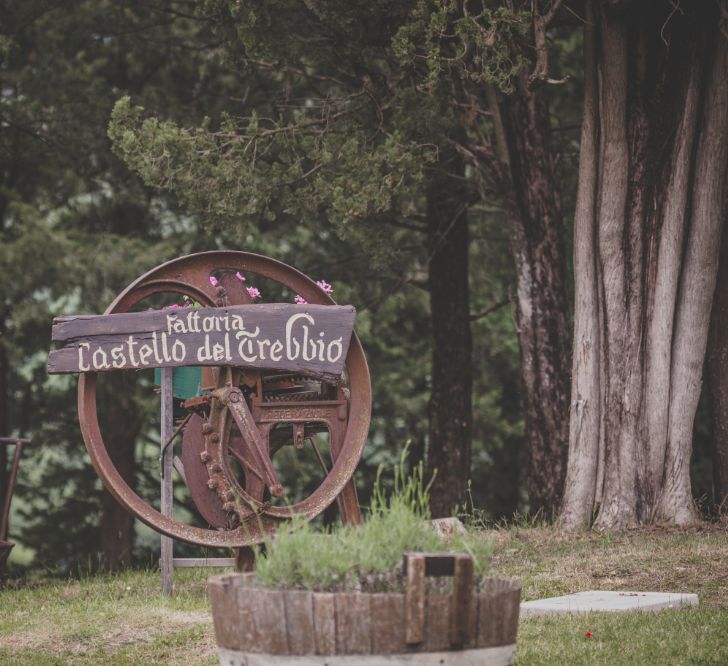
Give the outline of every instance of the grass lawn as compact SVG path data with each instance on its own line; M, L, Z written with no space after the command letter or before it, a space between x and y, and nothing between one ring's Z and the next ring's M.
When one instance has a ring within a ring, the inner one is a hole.
M728 531L725 527L688 531L642 531L613 535L586 534L568 535L544 528L516 528L486 532L496 543L493 573L517 576L522 579L524 600L591 589L605 589L698 592L701 606L697 609L631 614L597 614L522 620L518 640L518 664L728 664ZM175 573L176 593L171 600L161 596L157 572L128 572L118 576L96 576L77 581L11 585L0 591L0 664L144 664L161 663L193 665L218 663L211 621L203 589L210 570L180 570Z
M490 532L497 544L493 572L521 577L523 586L522 599L528 600L594 589L689 592L699 593L700 607L693 609L621 614L599 613L526 619L520 622L518 640L518 664L548 665L583 664L692 664L728 664L728 531L725 527L690 531L641 530L617 535L589 533L574 535L547 529L515 529Z

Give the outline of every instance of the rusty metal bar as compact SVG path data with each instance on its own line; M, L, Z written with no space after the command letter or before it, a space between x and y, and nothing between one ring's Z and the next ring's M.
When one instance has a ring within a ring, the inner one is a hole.
M31 439L0 437L0 444L14 444L15 448L13 460L7 482L7 487L4 500L2 516L0 520L0 541L6 540L9 522L10 506L16 483L20 460L23 446L31 443Z
M313 437L308 437L307 439L310 443L315 453L315 455L323 471L325 478L330 473L324 459ZM346 506L341 494L339 494L336 499L342 523L347 524ZM333 436L329 433L330 438Z
M167 449L181 432L192 416L193 414L191 411L178 426L169 438L163 445L161 448L161 454L163 457Z
M249 447L258 468L263 474L271 495L278 497L283 495L283 488L278 479L269 457L267 451L256 424L239 389L226 389L214 392L228 408Z
M327 476L329 472L328 468L323 457L314 440L312 436L305 439L307 439L310 443L315 453L315 455L323 471L325 476Z
M213 558L174 558L173 563L175 568L217 567L228 567L232 568L236 566L236 558L230 557L225 557Z

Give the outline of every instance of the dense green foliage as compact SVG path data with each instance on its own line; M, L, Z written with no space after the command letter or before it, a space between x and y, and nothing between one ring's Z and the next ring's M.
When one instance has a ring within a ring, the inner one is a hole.
M520 12L485 10L475 18L455 14L455 4L432 0L332 2L188 0L52 2L48 0L13 0L0 8L0 281L0 430L34 437L23 466L11 524L16 562L56 573L96 564L101 485L90 465L78 430L73 379L47 376L45 366L52 316L63 313L101 313L125 284L160 262L193 251L220 248L248 250L273 256L334 284L337 301L357 306L357 327L372 371L374 404L371 434L357 478L361 501L368 504L379 464L393 464L408 441L414 466L426 455L428 398L432 389L427 251L423 236L427 178L441 169L440 156L465 137L475 142L491 125L470 100L488 83L508 92L529 40L526 18ZM502 203L470 166L463 179L470 224L470 295L474 349L472 500L494 520L527 509L522 473L524 446L518 348L511 299L515 281ZM578 30L553 30L553 71L568 82L550 91L567 211L576 177L580 40ZM140 494L151 501L157 497L156 454L159 444L150 382L144 379L129 391L122 412L137 426L135 482ZM159 539L139 527L135 560L150 561ZM280 472L304 492L316 482L310 470L291 467ZM711 473L702 460L695 467L704 479ZM696 426L705 441L704 418Z
M230 191L210 216L204 207L225 190L215 190L197 205L184 197L200 196L195 181L211 188L210 174L195 173L175 199L148 189L112 155L105 129L110 117L118 121L124 108L131 123L136 103L155 111L166 120L140 119L152 134L144 137L148 148L167 133L210 140L199 128L227 126L240 108L260 109L261 119L281 100L264 98L264 82L288 77L300 96L311 94L292 74L267 67L242 77L230 52L223 54L207 20L188 14L186 3L132 3L122 7L101 2L82 3L71 9L40 2L8 4L4 10L2 127L3 171L2 204L3 348L11 352L2 370L9 386L7 431L34 437L23 465L11 525L17 563L30 561L53 572L97 562L100 483L89 464L78 430L73 379L47 376L44 369L52 316L68 312L101 312L127 282L159 262L190 251L222 247L251 250L283 259L309 274L334 282L338 301L354 303L359 313L357 325L372 371L375 404L371 435L358 479L362 501L367 502L379 463L392 463L408 440L417 461L425 451L430 353L425 261L416 212L421 170L434 148L425 145L405 153L402 137L374 132L361 120L362 132L341 131L335 154L328 155L315 134L291 137L291 146L323 160L320 176L292 212L273 179L246 181L241 172L221 164L215 174ZM497 516L510 513L523 502L518 481L522 446L517 373L518 355L511 314L506 307L476 322L476 441L473 472L475 501ZM508 240L497 209L473 210L477 231L471 245L474 284L482 285L471 299L476 312L506 298L513 272L505 252ZM127 408L138 411L144 424L136 444L138 492L152 502L155 496L154 449L158 444L147 385L136 390ZM394 207L406 211L402 226L389 226L371 213ZM139 531L136 558L146 561L157 540L147 530ZM313 166L305 162L277 179L294 179ZM122 95L130 93L135 105L111 110ZM257 191L245 209L243 189L252 185ZM308 472L295 469L287 472L305 485ZM352 161L350 170L337 172L342 154ZM249 207L263 201L276 216ZM364 95L332 104L354 106ZM120 122L114 122L110 133L122 132ZM247 88L248 105L239 103Z
M49 377L45 371L45 356L50 344L50 322L54 315L69 312L102 312L123 286L158 262L210 243L200 239L195 226L130 175L109 151L105 128L113 104L122 90L191 115L199 103L208 108L225 77L203 51L187 48L187 39L205 40L197 22L171 19L165 4L84 2L71 9L49 1L3 3L1 26L2 54L0 225L0 269L3 278L0 299L0 387L6 387L0 396L0 431L21 434L35 440L22 467L10 534L36 554L36 564L54 570L97 559L100 484L84 453L76 416L75 387L72 377ZM132 396L124 407L132 422L138 396ZM192 76L197 82L196 92L186 86Z
M525 68L529 14L508 9L485 10L477 16L463 15L456 4L424 0L414 3L381 2L315 3L310 8L295 0L276 2L209 0L203 14L223 43L223 56L246 91L242 99L234 98L219 118L206 117L196 126L169 116L165 109L140 107L138 99L120 98L112 113L108 131L115 151L148 185L173 192L185 209L197 213L203 223L221 232L258 222L332 224L340 236L366 248L371 259L383 266L393 261L422 267L427 261L410 247L422 228L427 175L442 170L445 157L468 133L476 143L489 126L489 121L474 116L476 104L466 86L492 84L507 92L512 89L512 78ZM475 198L481 184L476 172L467 175L468 197Z
M490 17L457 19L451 7L439 19L440 3L420 3L412 7L389 2L346 5L318 4L312 9L297 2L231 2L206 2L206 15L223 41L225 57L247 90L241 104L234 99L218 122L208 118L196 126L185 125L123 97L114 108L108 132L117 154L150 185L170 191L207 226L224 235L264 225L270 235L305 226L334 230L340 242L337 252L361 251L365 267L349 264L342 279L358 289L372 290L372 281L390 281L381 288L387 299L404 290L402 301L425 304L415 290L430 291L443 276L431 276L432 242L428 238L428 189L445 175L449 199L442 210L467 211L471 229L471 261L480 268L493 253L500 270L483 280L474 280L470 302L482 309L503 301L512 280L512 267L502 258L509 242L501 214L485 196L486 187L478 167L466 170L465 177L450 171L454 153L480 140L491 124L458 83L458 76L476 86L487 80L508 91L511 77L523 67L520 52L527 40L509 42L505 37L476 51L481 55L462 59L457 77L444 65L454 47L452 40L431 40L439 21L456 21L459 40L479 41L473 29L489 31L497 25L510 34L524 36L524 15L503 10ZM509 475L494 488L506 498L496 511L510 511L520 499L516 479L522 453L515 446L508 457ZM412 361L402 380L412 384L411 367L424 369L416 373L419 389L431 393L442 386L427 385L429 357L413 357L407 342L402 355ZM449 316L433 310L421 312L416 330L431 336L432 320ZM498 327L504 324L513 340L512 319L505 310L491 317ZM377 394L380 406L395 401L401 385L389 385L387 394ZM487 456L476 441L473 455L483 461ZM515 345L509 345L509 366L516 365ZM483 500L482 484L476 484L478 499ZM482 375L476 369L476 388ZM481 68L493 67L486 77ZM394 344L403 348L402 335Z

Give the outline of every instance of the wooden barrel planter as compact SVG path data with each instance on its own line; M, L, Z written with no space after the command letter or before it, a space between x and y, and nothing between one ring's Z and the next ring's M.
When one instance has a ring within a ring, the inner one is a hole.
M222 666L344 666L385 664L393 666L404 664L418 665L499 666L514 663L521 587L516 579L487 578L476 592L473 582L472 560L467 555L437 554L407 554L405 558L406 591L402 593L316 592L269 589L256 585L255 573L218 575L209 578L208 591ZM427 592L424 579L430 576L455 575L451 592Z

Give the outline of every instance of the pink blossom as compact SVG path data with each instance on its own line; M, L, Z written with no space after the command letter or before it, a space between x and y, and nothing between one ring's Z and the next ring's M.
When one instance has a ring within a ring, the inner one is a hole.
M316 284L325 292L323 293L329 294L333 293L333 289L332 285L328 283L324 280L323 279L316 282Z
M303 305L304 304L308 304L308 301L298 294L297 293L294 300L295 304Z
M261 293L258 288L252 286L250 287L246 287L249 296L254 299L258 299L261 298Z
M235 277L241 282L247 281L246 280L246 278L238 271L237 273L236 271Z
M214 287L218 285L218 281L216 277L214 276L210 276L209 280L211 285Z
M168 306L163 306L162 309L176 309L180 307L178 303L177 305L175 302L175 304L167 305Z

